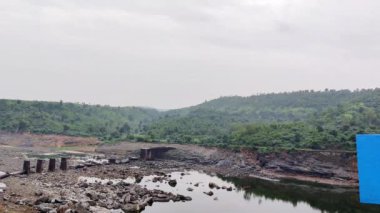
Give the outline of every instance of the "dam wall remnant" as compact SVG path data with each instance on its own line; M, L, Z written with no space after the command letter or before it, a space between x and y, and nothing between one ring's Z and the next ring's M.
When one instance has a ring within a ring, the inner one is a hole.
M170 150L174 150L176 148L172 147L155 147L151 148L144 148L140 150L140 159L145 160L153 160L157 158L162 158L162 157L166 152Z

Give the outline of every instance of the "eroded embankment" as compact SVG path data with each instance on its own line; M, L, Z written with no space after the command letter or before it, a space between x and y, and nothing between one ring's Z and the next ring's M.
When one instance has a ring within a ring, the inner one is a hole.
M259 163L259 169L262 174L279 178L290 178L308 181L317 182L335 185L354 186L354 187L358 185L358 181L356 159L356 154L354 153L327 151L293 151L291 152L282 152L266 154L258 154L257 159Z
M168 159L194 164L201 165L207 170L211 172L215 172L225 176L236 177L247 177L247 176L271 179L287 179L287 178L333 185L357 187L358 183L356 160L356 154L351 152L329 151L312 151L308 150L292 151L286 151L270 153L261 153L254 151L245 149L238 151L233 151L225 149L204 147L193 145L164 144L136 143L121 143L116 145L99 147L96 151L107 154L123 154L127 153L138 154L141 148L163 146L169 146L177 148L168 152L162 157Z

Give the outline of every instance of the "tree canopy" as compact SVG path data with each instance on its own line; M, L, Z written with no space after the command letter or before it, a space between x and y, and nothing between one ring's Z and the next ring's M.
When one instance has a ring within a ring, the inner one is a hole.
M246 147L265 150L278 149L333 149L352 150L355 146L355 134L360 133L380 133L380 89L369 89L353 91L346 90L304 91L285 93L256 95L249 97L223 97L191 107L163 112L158 110L138 107L117 107L57 102L24 101L16 100L0 100L0 130L14 132L29 132L43 134L59 134L89 136L95 136L104 141L117 141L128 140L160 142L188 143L235 148Z

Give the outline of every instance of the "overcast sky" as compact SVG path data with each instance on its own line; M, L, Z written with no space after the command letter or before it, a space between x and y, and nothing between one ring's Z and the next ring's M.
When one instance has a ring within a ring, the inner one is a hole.
M220 96L235 95L247 96L259 93L311 89L320 90L325 88L340 89L373 88L380 86L380 0L374 0L168 0L0 0L0 98L80 102L124 106L147 106L165 109L194 105Z

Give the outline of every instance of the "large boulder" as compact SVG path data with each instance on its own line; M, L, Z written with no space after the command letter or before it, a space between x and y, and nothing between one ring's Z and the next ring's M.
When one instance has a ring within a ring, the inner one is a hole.
M137 213L143 210L139 204L126 204L122 206L122 210L127 213Z
M212 182L210 182L209 185L210 188L212 189L216 188L220 188L218 185Z
M175 187L177 184L177 182L174 178L173 180L169 180L168 183L171 187Z

